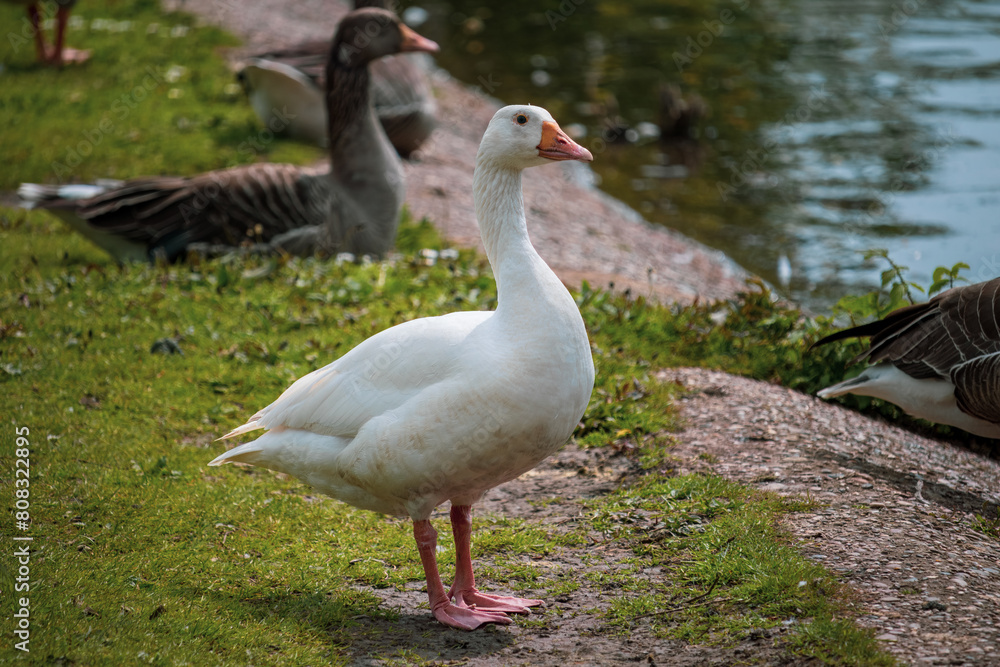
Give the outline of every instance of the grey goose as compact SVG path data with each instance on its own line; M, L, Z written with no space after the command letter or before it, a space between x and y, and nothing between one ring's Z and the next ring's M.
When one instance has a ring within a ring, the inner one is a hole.
M259 53L247 59L237 76L255 113L267 127L274 128L299 141L325 146L327 142L326 123L326 109L321 103L325 88L325 64L330 43L321 41L308 41L288 48ZM421 56L413 54L400 54L380 59L371 63L371 94L375 111L390 141L401 156L408 157L427 140L435 128L436 106L426 72L416 59ZM386 0L356 0L355 8L374 7L389 9L391 3Z
M392 13L379 9L359 9L346 16L333 39L327 66L327 94L330 165L328 169L306 168L292 165L261 163L204 173L193 177L157 177L136 179L88 190L88 186L43 186L24 183L18 192L28 204L49 210L120 261L153 260L161 256L171 262L194 250L216 253L246 245L297 255L349 253L382 256L392 247L404 196L402 165L376 118L369 99L369 63L382 56L405 51L437 51L437 45L402 25ZM357 30L373 36L361 49L352 45Z
M855 359L875 363L858 376L821 390L818 395L824 399L850 393L884 399L897 405L910 415L933 422L954 426L974 434L990 438L1000 438L1000 277L986 282L953 288L923 303L900 308L878 321L837 332L818 341L819 345L846 338L871 336L869 349Z

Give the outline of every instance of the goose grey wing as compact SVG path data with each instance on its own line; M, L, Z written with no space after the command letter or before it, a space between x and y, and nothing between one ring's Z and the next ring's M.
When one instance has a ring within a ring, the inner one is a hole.
M284 49L279 49L252 55L253 58L278 62L297 69L314 82L317 87L321 89L325 88L325 69L331 46L329 39L303 42Z
M954 367L981 355L1000 351L1000 327L997 323L997 314L1000 309L1000 278L992 281L952 289L919 306L912 307L900 321L906 326L897 326L873 337L869 357L873 362L889 361L908 374L918 379L934 377L947 378Z
M147 246L151 258L161 255L172 260L182 255L191 244L237 247L248 242L265 242L296 229L322 224L330 209L330 193L319 176L310 174L295 166L263 163L206 173L192 178L150 178L133 180L88 200L74 203L77 215L96 229ZM56 208L67 205L59 202L46 202L45 207Z
M955 393L958 406L965 413L995 424L1000 424L1000 351L992 354L978 357L956 367L952 373L952 380L956 386Z

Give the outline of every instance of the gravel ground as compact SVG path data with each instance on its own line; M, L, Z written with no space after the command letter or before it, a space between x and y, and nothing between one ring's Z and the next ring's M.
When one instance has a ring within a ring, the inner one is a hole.
M675 451L685 471L710 470L731 479L780 493L809 496L823 505L818 511L791 515L786 524L801 541L803 551L837 573L856 591L863 624L874 628L883 644L906 663L1000 665L1000 541L973 529L973 511L995 516L1000 499L1000 462L860 415L786 388L703 369L679 369L661 372L660 380L681 382L691 392L680 406L688 424Z

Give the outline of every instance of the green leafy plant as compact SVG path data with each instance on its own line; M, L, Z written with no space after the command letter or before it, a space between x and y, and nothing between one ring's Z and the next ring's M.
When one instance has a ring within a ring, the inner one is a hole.
M969 270L970 266L962 261L954 265L949 269L945 267L937 267L933 273L933 281L931 285L928 289L928 296L932 296L938 292L946 288L950 289L955 286L955 282L968 282L967 279L959 275L962 270Z

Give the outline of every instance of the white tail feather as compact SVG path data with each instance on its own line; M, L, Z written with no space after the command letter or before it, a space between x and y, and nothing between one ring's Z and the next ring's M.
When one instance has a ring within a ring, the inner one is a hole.
M262 447L254 441L237 446L223 453L207 464L210 466L219 466L227 463L236 462L243 462L252 463L254 456L262 451Z
M226 434L216 439L217 440L223 440L264 428L266 427L259 422L259 414L253 417L246 423L232 430Z

